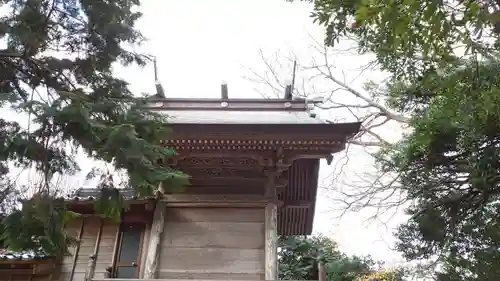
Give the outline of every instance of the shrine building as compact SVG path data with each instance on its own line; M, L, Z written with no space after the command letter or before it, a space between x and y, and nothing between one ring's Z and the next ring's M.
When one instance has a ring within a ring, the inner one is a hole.
M312 101L292 98L290 92L285 99L229 99L226 86L222 84L222 97L218 99L178 99L159 96L150 100L147 106L150 110L171 116L169 124L173 132L163 144L176 150L178 155L164 163L191 176L190 185L175 193L166 187L160 197L139 199L133 190L122 190L121 194L129 206L119 223L95 215L93 201L99 197L100 191L95 189L79 189L68 201L70 210L85 214L68 224L68 229L79 241L59 265L47 257L38 257L23 253L0 252L0 280L25 281L57 280L62 281L110 281L119 279L210 280L277 280L278 265L277 242L279 236L310 235L312 231L318 185L318 173L321 159L331 160L332 154L344 150L347 140L358 132L360 123L325 123L311 112Z

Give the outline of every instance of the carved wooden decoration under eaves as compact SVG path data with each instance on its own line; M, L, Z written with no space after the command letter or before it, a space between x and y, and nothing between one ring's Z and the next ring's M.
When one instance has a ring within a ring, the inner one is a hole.
M289 182L289 170L295 161L300 161L303 155L309 155L303 151L290 151L279 147L272 150L246 150L230 152L226 151L217 151L177 150L178 156L168 159L167 164L174 168L184 172L191 177L190 185L185 192L196 194L256 194L265 195L266 192L265 187L269 182L271 177L273 177L273 184L276 188L277 198L284 198Z
M204 187L202 186L210 187L229 187L239 189L252 189L263 188L267 180L267 178L262 177L244 178L218 177L196 177L192 177L190 180L190 187ZM285 188L288 184L288 178L284 175L276 180L276 185L278 189Z
M194 168L217 167L240 167L251 168L259 170L263 168L273 167L284 168L289 167L295 159L301 158L299 154L291 152L262 152L259 156L258 152L244 152L225 155L221 153L191 153L187 155L180 150L179 156L167 159L167 165L173 167Z
M171 159L170 164L174 166L185 167L237 167L241 166L246 167L256 167L261 166L265 163L257 160L258 157L225 157L213 155L214 156L183 156Z
M181 168L185 168L181 166L179 168L189 173L190 176L200 178L213 178L217 177L222 178L259 178L266 179L259 170L251 169L237 168L227 167L223 167L215 168L217 167L207 168L197 168L183 169Z
M333 140L245 140L236 140L214 139L194 140L174 139L164 141L163 144L178 151L179 155L183 155L191 153L202 153L227 154L236 153L236 155L244 153L246 155L265 155L274 153L276 150L281 149L288 153L292 153L296 155L311 156L317 156L321 158L328 154L342 150L345 146L345 141Z

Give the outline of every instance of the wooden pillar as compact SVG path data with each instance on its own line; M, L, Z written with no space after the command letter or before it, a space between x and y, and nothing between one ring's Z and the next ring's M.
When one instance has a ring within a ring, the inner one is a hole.
M268 174L268 180L266 188L266 196L270 201L265 208L265 280L278 280L278 268L277 245L278 236L277 229L277 205L276 184L275 186L276 178L276 174L274 171Z
M326 273L325 264L323 260L319 260L318 263L318 276L319 281L326 281L327 279Z
M277 242L278 238L277 233L277 203L269 203L265 208L265 280L278 280L278 267L277 246Z
M84 279L86 281L90 281L93 279L95 272L97 257L99 253L100 244L101 240L104 223L104 221L101 217L99 220L99 229L96 238L96 242L95 242L93 254L90 255Z
M149 241L147 249L147 253L144 272L143 279L155 279L155 277L157 270L160 253L161 242L161 238L164 228L166 208L166 203L159 200L156 203L155 209L153 217L153 222L151 228Z
M73 256L72 267L69 279L69 281L73 281L74 274L75 272L77 259L79 254L82 237L84 229L85 220L86 219L82 217L81 219L81 223L80 228L77 239L77 242Z
M95 271L96 263L96 259L97 257L93 254L89 256L89 259L85 273L84 281L91 281L93 277Z

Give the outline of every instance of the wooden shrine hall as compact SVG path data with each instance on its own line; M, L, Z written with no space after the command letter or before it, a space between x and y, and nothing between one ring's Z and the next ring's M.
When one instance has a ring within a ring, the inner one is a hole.
M132 190L120 191L129 205L120 223L110 221L94 214L92 201L101 194L95 189L81 189L68 201L71 209L86 215L70 223L68 230L80 241L54 270L39 272L32 268L50 263L50 259L16 258L16 253L4 253L12 256L0 261L0 271L6 263L13 269L18 263L30 269L23 273L7 273L10 280L100 281L122 279L159 279L238 280L278 280L277 241L279 236L311 234L315 209L320 159L331 159L331 155L344 149L347 140L358 132L360 123L325 123L311 113L311 103L304 99L293 99L288 91L286 99L228 99L227 86L223 85L221 99L176 99L159 96L151 99L147 108L170 116L171 137L163 144L175 149L178 155L165 163L191 176L191 184L181 191L174 192L165 187L160 198L137 198Z

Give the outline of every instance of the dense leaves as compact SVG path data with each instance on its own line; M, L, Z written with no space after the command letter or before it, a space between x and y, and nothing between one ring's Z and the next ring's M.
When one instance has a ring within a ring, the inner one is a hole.
M325 263L325 267L328 281L356 281L361 278L364 278L376 273L376 267L377 263L368 257L347 256L339 251L335 242L329 238L321 236L317 237L284 237L279 240L279 280L318 280L318 262L321 260ZM401 274L395 279L389 281L399 281L403 279Z
M391 1L367 0L351 1L315 0L312 16L316 22L326 27L326 44L332 46L340 39L350 38L358 41L360 53L375 53L379 67L390 72L390 78L386 88L386 104L393 110L412 117L409 132L402 141L378 152L382 171L396 174L411 205L408 209L409 221L401 226L396 234L399 239L397 247L409 260L437 259L435 279L444 281L495 280L500 272L500 227L498 223L500 191L500 145L500 69L498 61L498 52L500 28L500 3L496 1Z
M399 173L402 181L414 203L408 211L411 216L409 223L401 227L398 236L400 240L398 247L409 259L429 258L439 254L444 262L445 268L440 280L493 280L500 272L500 230L498 222L500 189L500 67L497 63L479 62L472 60L451 65L447 68L428 74L419 83L413 82L408 88L414 95L408 93L401 95L407 103L421 109L419 114L415 114L413 122L413 131L387 155L391 157L386 163L385 168ZM418 92L433 93L427 100L421 100ZM396 89L401 89L403 85L397 85Z
M402 276L402 272L396 271L379 271L381 272L377 272L369 274L368 274L358 279L357 281L396 281L401 280Z
M327 0L316 0L314 4L314 10L312 14L314 21L326 27L326 44L332 46L345 37L356 38L359 43L359 50L364 53L369 52L375 53L381 66L398 76L415 76L431 65L445 65L463 52L477 52L486 57L491 57L491 52L497 48L500 29L500 15L499 10L500 4L496 1L456 1L452 0L440 1L427 0L421 1L385 0L357 0L349 1Z
M438 259L436 280L495 280L500 272L500 229L498 223L499 210L500 126L500 88L498 54L500 27L500 3L496 1L389 1L367 0L351 1L319 0L314 2L313 19L326 28L326 44L332 46L340 39L350 38L358 41L360 53L374 53L379 66L391 74L386 89L386 103L391 109L412 117L409 133L398 143L380 151L379 156L382 171L396 174L411 205L408 211L409 221L401 226L397 234L399 241L397 247L409 260Z
M137 190L140 196L151 195L162 181L167 187L185 183L187 177L160 164L160 160L173 155L174 151L159 144L167 136L166 117L142 109L144 100L137 98L128 90L126 82L112 76L111 68L114 63L145 65L147 58L128 50L123 46L142 42L142 35L134 29L134 23L142 15L134 10L139 4L138 0L91 1L85 0L2 0L2 9L5 13L0 20L0 35L6 43L0 50L0 105L26 117L28 126L0 118L0 160L2 181L12 184L8 162L22 169L35 169L42 175L40 181L32 184L38 195L35 203L25 203L22 211L15 212L4 220L6 241L9 247L39 249L55 255L64 252L66 239L62 227L68 215L63 203L53 200L54 190L52 178L57 174L72 175L81 170L74 158L76 149L82 149L90 157L112 164L116 170L123 170L127 173L129 180L127 185ZM107 190L119 187L110 172L101 174L100 187ZM110 207L105 213L116 216L117 208ZM23 234L16 239L16 230L23 226ZM109 207L115 204L107 199Z
M65 253L65 248L60 245L71 245L75 240L65 232L61 231L66 223L79 216L77 214L66 210L64 200L60 199L53 200L52 198L36 197L24 203L22 212L15 212L8 216L4 219L2 240L11 250L18 251L28 249L32 249L39 253L48 253L60 256Z

